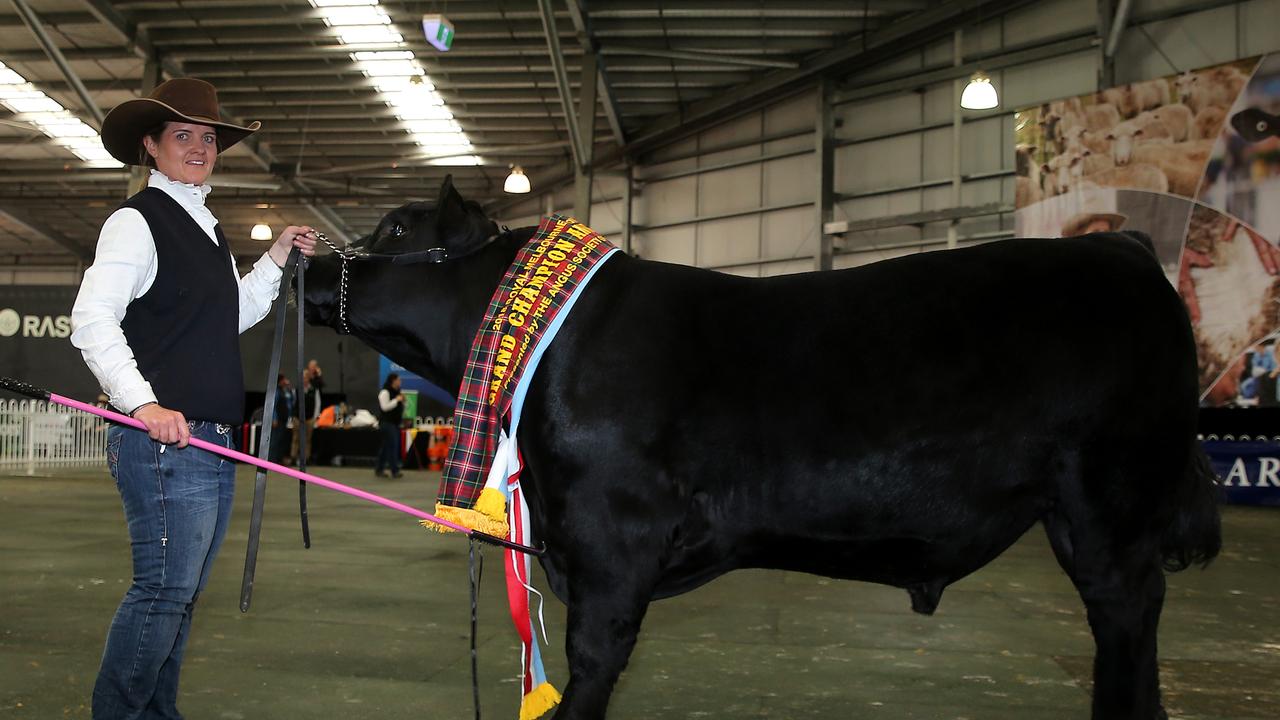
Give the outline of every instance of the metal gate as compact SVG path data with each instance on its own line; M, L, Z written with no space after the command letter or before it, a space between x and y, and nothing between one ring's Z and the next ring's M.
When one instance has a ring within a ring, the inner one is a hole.
M71 410L42 401L26 400L0 400L0 474L21 474L34 475L41 471L63 467L106 468L105 441L108 423L92 415Z

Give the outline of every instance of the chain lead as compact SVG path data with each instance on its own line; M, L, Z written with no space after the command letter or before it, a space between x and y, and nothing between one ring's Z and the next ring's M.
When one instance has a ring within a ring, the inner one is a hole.
M349 261L357 252L349 247L341 250L321 232L316 232L317 238L332 250L340 258L341 266L339 293L339 304L340 334L351 334L346 315L346 301L348 278L348 267Z

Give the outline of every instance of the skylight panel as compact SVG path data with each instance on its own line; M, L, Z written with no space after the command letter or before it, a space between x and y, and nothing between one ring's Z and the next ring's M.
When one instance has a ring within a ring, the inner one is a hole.
M413 51L409 49L360 50L360 46L378 45L404 47L403 37L396 30L388 14L377 0L308 0L328 26L332 27L343 44L353 46L350 56L364 75L370 78L383 100L401 121L404 128L425 153L440 154L469 151L472 143L459 126ZM429 161L433 164L456 165L479 165L483 161L475 155L458 155Z
M388 15L376 6L345 6L321 8L321 15L328 26L336 26L390 25L391 21Z
M359 51L352 54L353 58L359 62L372 61L403 60L413 60L415 57L412 51Z
M404 125L412 134L445 133L463 133L460 127L455 121L448 119L433 120L429 119L406 118L405 114L398 112L397 116L404 120Z
M438 158L426 161L429 165L440 166L478 166L482 164L482 159L474 155L466 155L464 156L457 156L442 158Z
M353 25L351 26L340 26L338 36L341 42L348 45L375 44L398 44L403 42L403 37L396 31L385 25Z
M425 75L425 70L413 60L387 60L383 61L360 61L358 64L361 70L367 75L375 77L409 77Z
M54 144L65 148L91 165L103 167L121 167L120 163L111 158L104 148L96 131L68 111L59 103L38 89L15 71L0 63L0 103L16 114L15 119L31 124L53 140Z
M467 137L462 133L414 133L414 140L425 147L444 147L456 149L458 146L470 148L471 144Z

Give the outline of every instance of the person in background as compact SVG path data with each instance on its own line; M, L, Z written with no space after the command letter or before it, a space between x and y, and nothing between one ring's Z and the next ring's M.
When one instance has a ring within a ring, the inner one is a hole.
M277 378L277 387L275 392L274 413L271 424L270 437L271 446L268 455L268 460L277 463L281 463L285 460L286 450L289 444L289 428L294 415L295 403L295 395L292 390L290 380L283 374L279 374Z
M389 467L393 478L401 478L400 465L400 430L404 409L404 397L400 390L400 376L396 373L390 373L378 395L380 412L379 427L383 434L381 446L375 468L375 476L385 477L384 469Z
M307 453L306 461L309 465L314 457L314 450L312 442L312 434L323 408L322 399L323 377L317 360L311 359L303 372L303 383L300 402L303 409L304 421L301 428L295 428L293 435L290 455L301 467L300 446L301 437L305 434Z
M78 348L114 408L144 423L147 433L113 424L106 437L108 467L120 492L132 550L132 582L112 619L92 696L92 717L98 720L181 718L177 703L180 670L197 600L206 583L228 526L234 492L235 464L187 444L191 437L230 448L235 426L242 421L244 391L238 335L262 320L278 293L284 264L292 248L314 255L316 232L307 226L288 226L242 278L221 227L205 203L209 179L219 155L258 129L258 122L245 127L221 121L215 87L201 80L180 77L161 84L147 97L123 102L107 115L100 130L103 146L121 164L152 167L146 187L123 203L102 225L92 266L86 270L72 310L72 344Z

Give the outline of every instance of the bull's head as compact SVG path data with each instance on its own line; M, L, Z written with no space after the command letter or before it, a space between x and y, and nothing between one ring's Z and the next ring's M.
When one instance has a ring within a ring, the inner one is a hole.
M386 214L373 232L352 245L356 253L344 261L338 254L318 255L307 270L305 311L308 322L342 330L344 323L349 332L383 354L444 388L458 387L471 341L493 292L513 258L516 247L507 237L490 243L499 230L475 202L465 201L453 186L451 176L446 178L436 201L408 203ZM342 265L346 264L345 288Z

